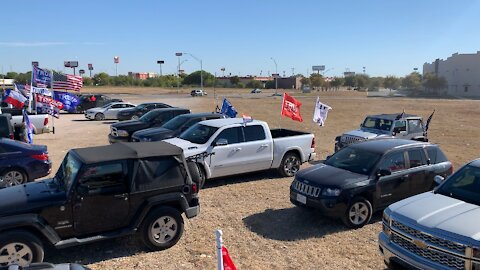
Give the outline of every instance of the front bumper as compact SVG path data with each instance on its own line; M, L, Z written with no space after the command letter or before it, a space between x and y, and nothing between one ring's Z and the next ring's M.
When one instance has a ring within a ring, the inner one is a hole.
M111 144L119 142L127 142L129 141L129 137L116 137L110 134L108 136L109 143Z
M95 119L95 114L85 113L84 116L85 114L85 118L92 120Z
M401 247L390 241L387 235L383 231L379 235L379 253L383 256L384 260L387 265L397 264L401 265L410 269L418 269L433 270L437 269L440 270L444 270L451 269L432 262L421 257L411 253Z
M313 198L305 195L294 190L290 190L290 200L294 205L301 206L306 206L318 209L323 215L336 218L342 217L344 215L348 205L337 198ZM297 194L301 195L306 197L306 203L300 202L297 198Z

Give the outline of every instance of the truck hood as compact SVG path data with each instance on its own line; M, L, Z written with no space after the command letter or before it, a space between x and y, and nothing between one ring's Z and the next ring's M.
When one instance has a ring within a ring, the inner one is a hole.
M176 132L169 129L163 128L159 127L161 128L149 128L141 130L138 131L133 134L134 137L141 139L146 138L150 138L152 142L153 141L158 141L171 138L175 136Z
M367 184L368 176L355 173L342 169L323 164L319 164L299 171L296 175L296 179L302 182L310 182L320 186L329 186L343 188L350 188L354 186L365 185Z
M143 129L150 127L150 125L149 124L139 120L127 120L129 121L124 121L112 124L112 127L114 127L118 129L119 130L125 130L130 133L131 132Z
M201 153L206 151L207 149L204 145L198 144L193 143L179 138L172 138L170 139L164 140L164 141L179 147L183 149L184 151L184 156L187 157Z
M389 132L372 129L371 129L362 128L358 130L354 130L344 133L344 137L346 135L360 137L366 139L370 139L383 135L388 135Z
M427 192L406 199L393 204L389 208L392 212L393 216L409 220L422 226L429 228L433 231L437 231L444 234L449 232L475 240L480 242L480 228L477 223L480 216L480 206L472 204L453 198L431 192Z
M64 191L59 189L52 179L48 179L6 188L0 190L0 209L0 216L3 216L13 214L19 214L31 212L48 206L63 204L66 200L66 196Z

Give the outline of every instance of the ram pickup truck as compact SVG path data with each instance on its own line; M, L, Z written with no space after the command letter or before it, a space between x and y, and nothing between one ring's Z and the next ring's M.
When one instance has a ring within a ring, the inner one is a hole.
M178 137L165 140L167 142L182 148L186 157L194 156L205 152L212 155L198 161L201 174L201 180L200 187L208 179L274 168L278 169L282 176L293 176L299 169L301 164L315 158L315 140L313 134L285 129L275 129L271 130L266 122L255 120L247 123L241 118L228 118L202 121L189 128Z
M379 249L387 265L395 266L399 264L409 268L422 269L480 269L480 227L478 222L480 218L480 158L468 163L445 180L440 176L436 176L435 182L439 184L432 192L423 193L400 201L389 206L383 213L383 229L379 236Z
M401 139L409 139L428 142L427 129L423 122L422 117L409 114L401 113L399 114L391 114L369 115L365 119L358 130L353 130L345 133L335 138L335 146L334 148L335 152L342 148L354 143L371 139L385 137L393 137Z
M30 114L29 112L29 118L34 127L34 133L37 134L48 133L50 132L49 123L49 119L47 114ZM11 121L15 128L21 127L23 121L23 117L22 110L20 109L4 107L0 107L0 114L3 113L7 113L12 115L12 117Z

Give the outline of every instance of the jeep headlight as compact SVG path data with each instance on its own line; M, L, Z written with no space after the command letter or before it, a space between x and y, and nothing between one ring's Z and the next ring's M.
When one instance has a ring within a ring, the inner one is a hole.
M340 139L340 140L343 144L346 140L345 136L341 136Z
M340 195L341 191L341 189L335 188L324 188L322 191L322 196L328 196L335 197Z
M119 137L128 137L129 135L127 131L123 130L117 130L117 133Z

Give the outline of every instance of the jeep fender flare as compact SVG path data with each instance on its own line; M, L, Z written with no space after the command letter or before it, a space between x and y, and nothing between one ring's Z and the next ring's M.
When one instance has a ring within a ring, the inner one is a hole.
M45 222L39 215L35 214L22 214L20 215L8 216L0 218L0 232L9 230L18 229L27 229L40 236L41 236L53 245L61 240L59 236L52 227Z
M185 212L189 207L188 201L183 193L177 192L176 193L164 194L156 196L149 198L146 202L137 212L134 219L135 220L134 227L137 228L140 226L146 217L152 210L158 206L172 206L172 204L180 207L181 212Z

